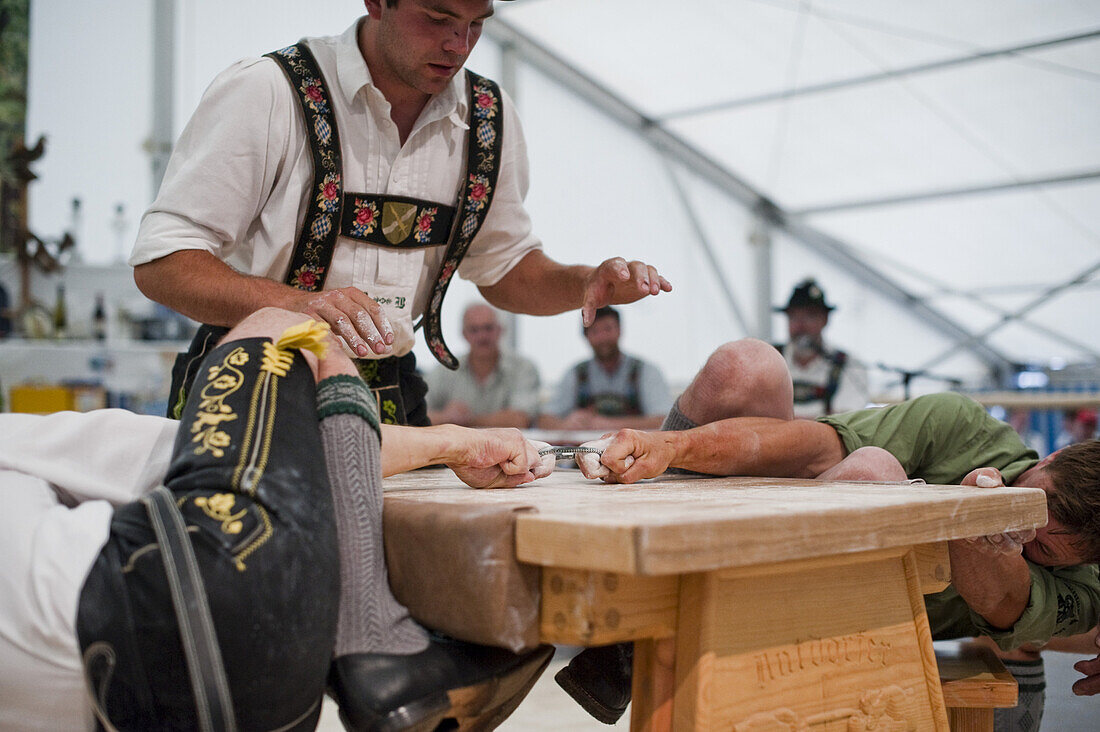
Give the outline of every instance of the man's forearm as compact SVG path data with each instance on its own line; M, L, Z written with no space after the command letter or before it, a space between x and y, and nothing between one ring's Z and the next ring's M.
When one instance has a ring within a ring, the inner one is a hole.
M594 271L593 267L582 265L563 265L550 259L540 250L534 250L528 254L494 285L479 288L482 294L490 304L507 311L535 315L553 315L581 308L584 298L585 284Z
M441 425L429 427L413 427L382 424L382 472L384 477L435 464L450 463L454 458L454 430L461 429L450 425Z
M262 307L273 306L293 310L299 310L302 292L274 280L240 274L205 250L183 250L135 267L134 276L137 287L149 298L167 306L194 320L212 325L231 326Z
M1027 607L1030 598L1031 576L1025 559L1019 555L996 554L963 540L949 541L952 583L959 595L973 611L979 614L993 627L1004 630L1011 628L1019 619Z
M743 417L718 421L682 432L658 433L671 436L674 456L670 466L716 475L728 475L813 478L838 463L845 457L845 450L835 430L823 423L806 420L785 420L769 418Z

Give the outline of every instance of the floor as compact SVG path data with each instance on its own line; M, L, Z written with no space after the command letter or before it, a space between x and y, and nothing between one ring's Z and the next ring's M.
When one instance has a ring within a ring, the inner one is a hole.
M616 725L604 725L590 716L579 706L554 682L553 677L579 649L561 647L526 699L499 729L503 732L565 732L589 732L623 730L629 730L629 709ZM318 732L341 732L343 728L339 720L335 704L326 697Z
M578 649L560 647L554 658L529 695L510 718L498 729L504 732L596 732L602 730L629 730L629 710L617 724L612 726L604 725L588 715L553 682L553 676ZM1042 727L1043 732L1096 732L1100 727L1100 697L1076 697L1070 690L1072 683L1081 676L1071 667L1080 657L1059 653L1046 653L1047 698ZM334 702L326 698L319 728L320 732L342 732Z

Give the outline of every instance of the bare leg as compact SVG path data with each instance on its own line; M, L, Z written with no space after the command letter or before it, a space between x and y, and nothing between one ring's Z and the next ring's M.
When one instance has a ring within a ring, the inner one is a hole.
M900 462L889 452L879 447L868 446L855 450L836 465L817 476L817 480L854 480L877 481L904 481L908 479Z

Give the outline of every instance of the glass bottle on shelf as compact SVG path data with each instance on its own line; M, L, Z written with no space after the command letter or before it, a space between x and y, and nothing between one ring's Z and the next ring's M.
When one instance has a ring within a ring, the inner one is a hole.
M57 292L55 305L53 313L53 330L55 338L65 338L67 335L68 324L67 315L67 308L65 298L65 287L63 283L57 284Z
M97 340L102 341L106 339L106 333L107 325L104 301L104 295L98 292L95 298L95 305L93 313L93 337Z

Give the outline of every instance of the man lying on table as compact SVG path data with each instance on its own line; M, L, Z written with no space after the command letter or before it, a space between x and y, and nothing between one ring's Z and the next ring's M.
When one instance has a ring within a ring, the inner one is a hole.
M447 463L471 486L518 485L537 476L538 449L515 430L379 426L376 401L324 326L287 310L264 309L240 322L205 359L179 422L117 410L47 415L0 414L0 487L6 500L0 523L0 729L90 729L97 720L107 729L313 729L325 688L336 698L345 727L356 730L434 729L443 719L445 728L493 728L516 707L550 659L549 646L520 655L432 635L414 621L389 591L383 554L381 475L430 464Z
M900 404L833 415L813 421L793 419L791 376L777 351L764 342L748 339L723 345L713 353L670 412L660 433L622 430L609 439L598 463L581 464L586 476L627 484L675 469L706 474L852 480L898 481L917 478L933 484L1032 487L1046 491L1049 521L1038 530L949 542L953 585L925 598L933 634L937 639L986 635L1005 649L1088 631L1100 618L1100 580L1096 563L1100 558L1100 440L1076 444L1040 461L1008 425L990 417L979 404L961 395L946 393L917 398ZM557 675L558 682L594 716L610 724L624 711L630 695L630 645L585 650ZM1074 684L1077 694L1100 693L1100 656L1076 666L1089 676Z

